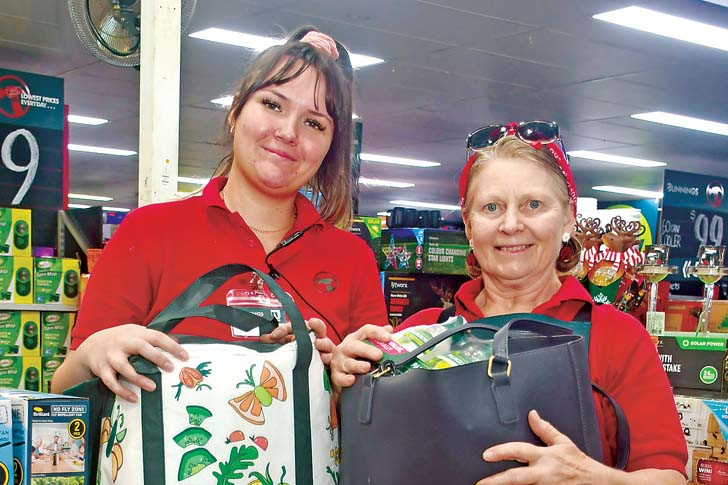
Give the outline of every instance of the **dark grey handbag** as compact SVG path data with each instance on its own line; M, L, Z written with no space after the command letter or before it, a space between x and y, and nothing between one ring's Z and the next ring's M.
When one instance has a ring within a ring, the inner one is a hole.
M587 353L582 337L565 328L549 324L558 320L539 315L521 316L506 315L484 319L452 329L436 337L399 359L383 361L377 370L357 377L355 385L343 391L341 417L341 468L340 485L396 485L446 483L454 485L470 485L482 478L522 464L512 461L489 463L482 460L483 450L496 444L515 441L544 445L531 431L527 421L527 413L533 408L592 458L602 462L601 439L593 400ZM495 332L491 360L440 370L414 369L399 373L419 355L446 339L469 330ZM627 461L629 446L628 428L623 414L617 407L619 452L618 465L623 468Z

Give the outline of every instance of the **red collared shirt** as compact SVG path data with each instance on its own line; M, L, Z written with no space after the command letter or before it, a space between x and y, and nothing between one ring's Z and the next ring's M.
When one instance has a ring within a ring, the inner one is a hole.
M311 203L300 194L296 197L297 218L286 238L297 232L304 234L290 244L267 255L261 243L239 215L228 210L219 195L227 180L219 177L210 181L200 196L142 207L128 214L104 250L94 269L73 330L71 348L76 349L84 339L98 330L127 323L147 324L179 294L201 275L224 264L243 263L269 273L275 272L282 275L276 280L293 298L305 318L318 317L327 322L329 338L336 342L366 323L387 325L387 315L374 255L368 246L359 238L324 221ZM197 317L184 320L175 328L175 333L235 340L231 328L224 324ZM233 288L249 288L251 274L234 278L210 296L203 304L216 303L225 304L227 291Z

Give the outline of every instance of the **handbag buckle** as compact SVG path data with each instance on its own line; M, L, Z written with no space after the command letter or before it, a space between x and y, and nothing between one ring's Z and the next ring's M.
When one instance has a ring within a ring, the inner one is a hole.
M383 376L394 372L394 363L390 359L380 364L379 368L373 372L372 376L375 380Z
M491 355L488 361L488 366L487 373L490 378L493 378L492 368L495 355ZM509 378L510 376L512 367L512 363L510 359L507 359L506 362L507 363L506 374ZM499 360L501 359L500 357Z

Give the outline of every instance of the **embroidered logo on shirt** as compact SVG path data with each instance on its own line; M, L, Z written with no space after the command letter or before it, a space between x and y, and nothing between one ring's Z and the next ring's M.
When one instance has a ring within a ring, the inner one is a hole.
M330 293L336 290L338 286L338 278L334 275L330 273L326 272L318 272L314 277L314 284L317 290L321 293Z

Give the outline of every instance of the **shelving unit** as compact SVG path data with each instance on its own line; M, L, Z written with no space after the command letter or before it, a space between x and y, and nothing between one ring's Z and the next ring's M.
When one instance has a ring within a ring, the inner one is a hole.
M74 312L78 311L78 306L57 304L20 304L0 303L0 311L4 310L7 311L35 311L58 312Z

